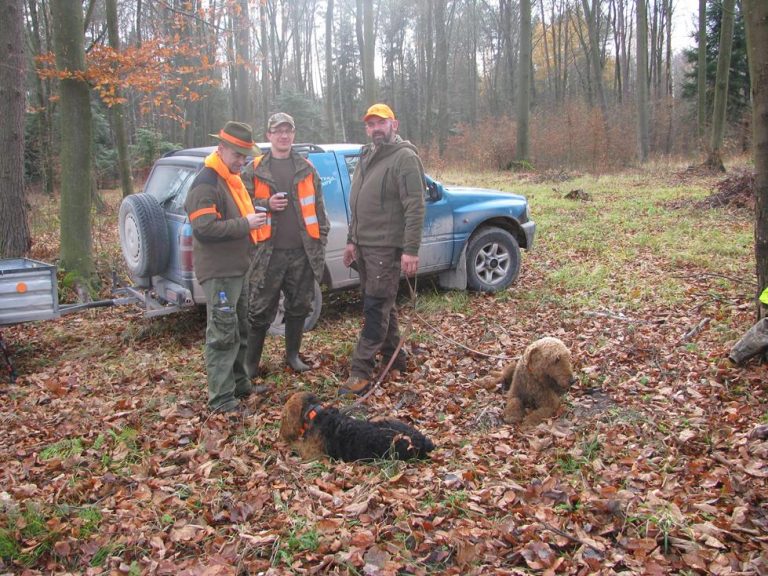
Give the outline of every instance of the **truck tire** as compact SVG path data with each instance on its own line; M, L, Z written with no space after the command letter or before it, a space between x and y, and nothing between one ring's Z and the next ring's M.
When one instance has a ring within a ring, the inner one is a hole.
M119 230L120 242L125 261L129 272L138 285L148 285L151 276L159 274L167 267L170 247L164 210L154 197L143 193L130 195L123 199L119 211Z
M507 289L516 279L520 270L520 248L514 236L505 230L497 227L485 227L476 231L470 239L466 252L467 282L468 288L472 290L491 293Z
M322 291L319 284L315 281L314 286L314 294L310 314L306 317L304 327L305 332L312 330L316 325L320 315L322 306ZM270 334L281 336L285 336L284 309L284 297L281 291L277 313L275 319L269 329Z

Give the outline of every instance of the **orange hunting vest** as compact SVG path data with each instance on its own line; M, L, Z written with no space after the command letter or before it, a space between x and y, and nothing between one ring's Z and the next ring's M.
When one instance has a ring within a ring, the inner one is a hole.
M297 188L301 212L308 235L315 239L320 239L320 229L315 207L315 191L313 177L313 173L311 172L299 182ZM270 193L270 187L265 183L260 180L254 174L254 198L264 200L269 199ZM256 229L259 241L263 241L269 239L271 235L271 212L267 212L267 223ZM263 156L253 159L253 167L254 171L262 160Z

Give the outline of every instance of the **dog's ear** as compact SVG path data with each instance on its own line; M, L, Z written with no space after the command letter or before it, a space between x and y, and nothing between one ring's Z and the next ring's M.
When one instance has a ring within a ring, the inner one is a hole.
M545 367L543 364L545 356L540 346L533 346L525 351L523 360L525 363L525 367L527 371L533 374L540 374Z
M307 404L306 398L313 395L298 393L294 393L288 400L285 405L283 410L279 435L285 442L292 442L299 438L303 421L303 416L304 410Z

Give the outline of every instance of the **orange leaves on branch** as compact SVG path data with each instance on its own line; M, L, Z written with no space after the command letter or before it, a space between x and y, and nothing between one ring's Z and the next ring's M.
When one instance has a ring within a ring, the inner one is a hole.
M198 101L205 97L199 89L219 84L214 72L222 65L201 54L199 49L181 41L181 37L176 33L171 40L157 39L148 40L139 47L127 47L118 52L106 45L94 45L87 55L87 70L83 72L56 69L55 54L49 53L36 57L37 71L41 78L54 78L60 80L75 78L83 79L96 91L103 102L109 107L125 102L126 98L120 95L120 91L128 89L138 93L142 109L154 107L164 116L183 122L183 102Z

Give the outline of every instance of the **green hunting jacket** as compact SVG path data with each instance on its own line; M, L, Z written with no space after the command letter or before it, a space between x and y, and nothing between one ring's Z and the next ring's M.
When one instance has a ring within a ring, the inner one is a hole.
M401 248L405 254L417 256L421 240L425 209L424 203L425 181L424 171L415 146L396 135L394 142L375 146L371 144L364 146L353 178L350 196L351 217L347 242L365 246L390 247Z
M254 246L251 240L248 220L242 216L224 180L211 168L205 167L197 174L185 201L185 210L189 216L200 210L214 207L219 214L206 214L190 220L193 232L193 258L195 273L200 283L211 278L220 278L240 276L248 271Z

